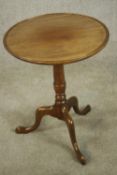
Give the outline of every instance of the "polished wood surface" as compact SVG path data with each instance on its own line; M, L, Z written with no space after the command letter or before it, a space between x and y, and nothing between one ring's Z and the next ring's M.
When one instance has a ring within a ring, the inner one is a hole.
M12 27L6 34L4 38L4 44L9 52L13 55L18 58L32 63L43 64L62 64L69 63L81 60L89 57L95 54L104 47L108 39L109 34L107 29L103 23L91 17L86 16L77 14L61 13L56 14L52 14L44 15L32 18L21 22Z
M69 112L72 107L77 114L84 115L88 113L91 109L91 108L88 104L84 109L80 110L79 108L78 101L76 97L72 97L67 100L66 97L65 92L66 86L64 74L64 69L63 65L54 65L53 68L54 81L55 99L55 104L51 106L47 106L39 107L36 111L36 118L35 122L32 126L28 127L26 127L20 126L16 128L16 132L19 133L23 133L25 134L35 130L39 126L42 119L45 115L49 115L51 116L59 119L65 121L66 124L68 128L72 144L75 151L78 159L83 165L86 164L86 159L79 149L78 144L76 138L75 129L73 120L70 115Z

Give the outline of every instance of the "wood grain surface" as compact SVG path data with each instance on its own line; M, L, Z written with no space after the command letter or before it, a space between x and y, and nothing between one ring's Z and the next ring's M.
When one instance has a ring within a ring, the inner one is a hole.
M108 39L109 34L107 29L105 25L101 22L94 18L87 16L77 14L61 13L55 14L49 14L35 17L21 22L13 26L5 35L4 40L4 44L7 49L11 54L20 59L26 61L33 63L40 64L62 64L69 63L85 59L95 54L102 49L105 45Z

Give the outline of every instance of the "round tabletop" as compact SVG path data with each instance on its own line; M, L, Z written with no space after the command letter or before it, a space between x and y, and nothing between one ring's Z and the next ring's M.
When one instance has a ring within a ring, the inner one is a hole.
M5 35L4 40L4 44L9 52L16 57L22 60L33 63L40 64L62 64L74 62L85 59L95 54L102 49L105 45L108 39L109 34L107 29L105 25L101 22L94 18L87 16L77 14L61 13L55 14L49 14L36 17L23 21L13 26Z

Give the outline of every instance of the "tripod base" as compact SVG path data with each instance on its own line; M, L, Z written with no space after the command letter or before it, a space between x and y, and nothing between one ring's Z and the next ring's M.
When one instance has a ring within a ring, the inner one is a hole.
M75 134L75 129L73 120L69 114L69 109L73 107L74 111L78 114L83 115L87 114L91 109L91 108L88 104L84 109L80 110L77 102L78 102L76 97L72 97L67 101L66 105L63 105L61 109L59 107L53 106L45 107L41 107L36 110L36 118L35 122L32 126L28 127L24 127L20 126L16 128L16 132L21 134L21 133L25 134L33 131L37 129L39 126L42 119L45 115L49 115L57 118L62 120L66 122L69 132L72 144L75 151L78 159L82 164L86 164L86 160L82 153L80 151L77 142Z
M48 106L41 107L36 110L36 118L35 122L32 126L28 127L26 127L20 126L16 128L16 133L22 134L21 133L25 134L34 131L39 126L42 119L45 115L49 115L51 116L59 119L65 121L69 131L69 133L73 147L76 153L77 157L81 164L86 164L86 160L82 153L81 153L76 139L74 123L70 115L69 114L70 109L73 108L73 109L76 113L80 115L84 115L88 113L91 109L91 108L88 104L84 109L80 110L79 107L79 106L77 98L75 96L70 98L67 100L66 101L65 92L65 85L63 67L62 65L56 65L58 66L54 66L54 86L56 94L56 98L55 103L53 106Z

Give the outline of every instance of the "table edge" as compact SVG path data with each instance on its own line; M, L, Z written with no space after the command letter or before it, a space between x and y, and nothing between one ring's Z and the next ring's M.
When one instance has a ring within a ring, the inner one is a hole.
M3 38L3 43L6 50L13 56L18 59L29 63L36 64L52 65L63 64L68 64L81 61L93 56L94 55L95 55L104 48L107 43L109 39L109 31L105 24L101 21L97 19L94 17L93 17L86 15L75 13L47 13L49 14L44 14L40 15L30 18L26 19L16 23L16 24L9 28L8 32L7 30ZM48 63L43 61L35 61L37 62L30 61L25 59L27 58L22 57L22 58L13 53L8 47L6 40L7 36L12 29L17 25L21 23L32 19L35 18L43 16L52 15L61 15L59 14L74 15L78 15L86 17L93 19L99 23L104 27L106 34L105 40L104 41L98 48L94 50L85 57L82 57L77 60L76 57L72 58L72 60L70 60L70 61L66 59L66 60L63 61L65 62L57 61L48 61Z

